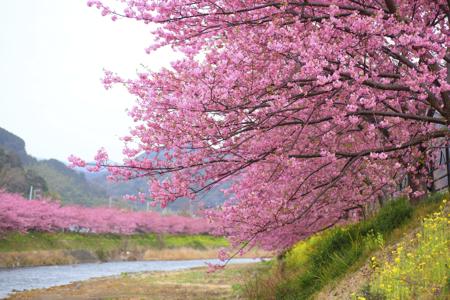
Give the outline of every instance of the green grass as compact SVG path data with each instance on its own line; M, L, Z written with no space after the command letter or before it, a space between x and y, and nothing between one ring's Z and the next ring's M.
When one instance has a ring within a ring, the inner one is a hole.
M174 248L187 247L199 249L217 248L227 246L228 244L225 238L205 235L167 235L145 234L132 235L128 236L108 234L101 234L61 233L30 232L25 234L14 232L6 235L0 238L0 252L46 250L57 250L55 249L70 250L79 249L96 251L100 249L104 251L125 248L156 248L160 249L165 248Z
M439 200L443 199L443 194L437 194L428 198L415 208L405 199L398 199L387 204L373 217L363 222L343 227L339 227L323 232L297 244L287 253L282 261L273 263L271 270L259 276L257 280L250 281L244 289L244 294L251 299L310 299L325 286L338 280L348 273L355 271L365 263L371 254L387 243L394 241L412 228L417 227L420 223L421 218L427 214L437 209L439 205Z
M226 239L207 235L168 235L163 237L164 245L168 248L173 248L188 247L196 249L204 249L225 247L229 246L229 245Z

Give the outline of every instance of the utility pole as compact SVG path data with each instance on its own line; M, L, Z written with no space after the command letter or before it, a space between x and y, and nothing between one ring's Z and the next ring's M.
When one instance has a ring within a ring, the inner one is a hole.
M29 200L32 200L33 194L33 187L31 184L29 194Z
M446 147L445 150L446 162L447 180L447 188L450 193L450 163L449 156L450 158L449 144L449 140L447 139Z

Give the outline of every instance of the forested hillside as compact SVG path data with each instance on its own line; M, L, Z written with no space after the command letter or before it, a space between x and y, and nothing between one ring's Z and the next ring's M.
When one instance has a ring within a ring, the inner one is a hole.
M55 159L45 160L38 160L27 153L24 140L0 127L0 187L10 192L18 193L28 196L31 185L35 190L39 190L45 194L58 199L65 203L79 204L91 206L106 204L108 200L108 196L105 190L87 181L85 175L71 169L61 162Z
M33 164L27 166L27 169L41 175L47 182L55 197L62 199L63 203L78 204L89 206L106 205L108 202L108 195L105 189L97 185L91 183L86 179L85 175L71 169L61 162L54 159L50 159L48 160L40 160Z
M44 192L48 192L47 182L33 170L26 170L23 166L21 160L17 154L8 152L0 147L0 188L13 193L17 193L25 195L29 192L30 186L34 186L34 187L43 191Z

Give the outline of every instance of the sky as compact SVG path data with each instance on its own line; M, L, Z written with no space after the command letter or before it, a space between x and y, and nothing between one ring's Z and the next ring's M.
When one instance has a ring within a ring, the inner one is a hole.
M132 20L119 20L114 22L108 17L102 17L99 11L86 5L87 0L0 0L0 8L3 13L0 21L0 126L24 139L28 153L40 159L55 158L66 162L69 155L74 154L88 160L92 159L99 147L105 147L110 155L110 160L121 161L122 144L118 138L127 134L132 122L125 111L134 104L135 97L119 86L106 91L100 81L103 75L103 69L111 70L126 78L134 78L142 64L153 70L168 67L176 55L169 49L161 49L147 56L145 49L153 42L149 26Z

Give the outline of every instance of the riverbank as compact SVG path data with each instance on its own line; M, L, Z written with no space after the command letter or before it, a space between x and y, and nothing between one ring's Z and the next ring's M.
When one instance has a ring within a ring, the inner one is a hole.
M358 223L330 229L314 235L307 239L299 242L274 263L271 268L260 274L257 279L249 282L245 294L248 299L395 299L449 299L450 285L448 279L448 262L450 258L448 250L450 215L447 200L448 194L437 193L429 195L419 203L413 205L405 198L396 199L388 202L372 216Z
M22 292L14 294L7 299L50 299L54 300L65 299L151 299L157 300L161 299L182 300L193 299L240 299L240 290L247 280L267 267L267 263L252 263L248 264L230 265L225 269L212 273L207 273L204 267L185 270L165 272L123 273L119 276L99 278L46 289L40 289Z
M180 260L217 258L217 250L222 247L227 247L228 243L225 238L206 235L167 235L143 234L126 236L108 234L104 235L73 233L47 233L34 232L26 234L10 233L0 238L0 267L7 268L48 265L60 265L97 262L120 261L155 260ZM269 254L256 250L246 255L246 257L267 257Z

